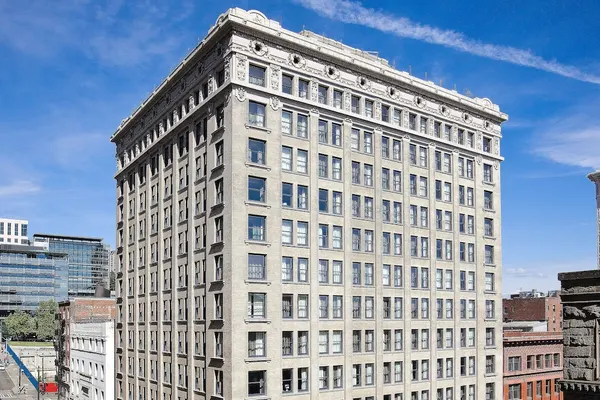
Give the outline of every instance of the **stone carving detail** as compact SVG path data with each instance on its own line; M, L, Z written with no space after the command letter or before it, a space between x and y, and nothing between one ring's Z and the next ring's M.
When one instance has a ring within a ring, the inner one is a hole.
M408 135L403 135L402 138L408 141L410 141L410 136Z
M268 48L263 42L256 40L251 40L249 44L250 49L256 54L260 56L265 56L268 52Z
M266 24L267 20L266 16L262 13L256 10L252 10L248 11L248 13L252 18L253 21L259 24L264 25Z
M136 156L141 153L140 149L140 145L139 142L135 144L134 151L134 156Z
M577 308L576 307L568 306L564 306L563 310L564 314L565 315L583 318L585 317L585 313Z
M204 66L202 62L198 64L196 68L196 73L198 77L201 76L204 71Z
M231 56L229 56L225 58L224 63L224 79L226 82L230 80L231 71L230 70L230 66Z
M376 120L380 120L381 118L381 109L382 105L380 101L376 99L375 103L375 107L374 116Z
M280 101L278 97L274 96L270 98L270 105L273 110L278 110L280 106Z
M403 122L402 124L404 128L408 128L409 126L409 114L406 110L402 110Z
M124 165L127 165L129 162L129 153L130 152L126 151L125 150L123 158L124 161Z
M339 78L340 74L339 70L336 67L332 66L325 66L324 71L327 76L331 79L335 79L334 80Z
M439 107L439 111L442 115L447 116L451 115L450 114L450 111L448 107L446 105L440 104Z
M272 63L270 67L271 71L271 88L276 91L279 91L280 85L280 67L276 65L273 64Z
M499 146L500 148L499 140L498 138L494 138L494 153L495 155L499 155L499 150L500 152Z
M374 129L375 132L380 133L384 130L383 129L381 126L376 126Z
M319 115L320 113L318 109L317 108L313 108L310 110L310 114L311 113Z
M174 124L178 122L179 120L179 114L177 110L174 110L172 116L173 114L173 122Z
M397 100L398 100L400 96L400 92L394 87L391 86L387 88L387 95L391 98Z
M215 89L214 84L214 71L211 71L208 78L208 93L211 94L212 94Z
M479 166L482 162L482 156L478 155L476 158L476 161Z
M228 105L231 99L232 93L231 89L230 91L229 91L225 94L225 98L224 103L225 106Z
M312 82L311 80L311 101L316 102L317 102L318 98L318 82L313 80Z
M165 100L166 104L169 104L171 101L171 96L172 95L168 94L165 96Z
M246 79L247 67L247 58L246 56L241 54L236 54L237 60L236 69L237 75L237 79L240 81L245 81Z
M415 96L414 99L414 103L417 107L422 108L424 108L425 107L427 103L425 99L424 99L420 96Z
M478 150L482 150L482 135L479 131L477 134L477 148Z
M349 123L347 124L352 124L353 122L354 121L350 118L344 118L344 122Z
M454 144L458 143L458 127L455 125L452 126L452 131L451 136L452 134L452 140Z
M470 123L472 122L472 118L470 114L466 113L463 113L462 116L464 122L466 123Z
M344 94L344 110L346 111L350 111L351 109L351 93L347 91L345 91Z
M195 100L193 95L190 95L189 99L188 100L189 107L191 110L194 106L195 108Z
M434 149L436 148L436 143L434 142L430 142L429 144L429 148Z
M371 82L366 77L362 76L358 76L356 81L359 87L365 90L366 90L370 89L371 85Z
M498 161L495 161L494 163L494 167L497 171L498 170L500 165Z
M243 87L239 87L234 91L236 91L235 95L238 101L241 102L245 101L246 97L246 91Z
M162 121L160 121L159 124L159 135L165 134L164 133L165 131L165 127Z
M484 129L489 130L493 129L492 128L492 125L489 120L488 122L487 119L485 122L484 120L483 126L484 124Z
M301 69L305 68L306 64L306 60L300 55L295 53L291 53L288 58L288 62L295 67Z

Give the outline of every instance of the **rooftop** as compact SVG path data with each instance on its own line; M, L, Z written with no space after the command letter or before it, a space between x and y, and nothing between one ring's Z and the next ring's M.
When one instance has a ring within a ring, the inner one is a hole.
M51 239L76 241L85 242L98 242L102 243L104 239L100 238L85 237L75 236L62 235L48 234L38 233L33 235L34 242L36 238L44 238Z
M506 121L509 117L500 111L499 106L494 104L488 98L472 98L438 85L431 81L424 80L411 75L405 71L400 71L390 66L388 60L381 58L375 53L358 49L345 45L338 41L304 30L298 33L282 28L279 22L269 19L260 11L237 8L231 8L218 17L216 22L209 30L205 38L199 42L197 46L187 54L180 63L167 77L133 112L130 116L124 119L111 137L111 141L115 142L119 134L133 126L133 122L140 113L142 109L167 92L187 70L187 64L200 57L200 51L213 45L217 35L224 27L234 24L237 29L258 31L262 34L272 36L274 41L282 41L290 43L308 53L319 52L324 57L333 59L340 64L349 64L358 70L367 70L370 74L379 76L385 80L391 80L400 87L409 87L413 89L458 105L463 108L482 112L499 121Z

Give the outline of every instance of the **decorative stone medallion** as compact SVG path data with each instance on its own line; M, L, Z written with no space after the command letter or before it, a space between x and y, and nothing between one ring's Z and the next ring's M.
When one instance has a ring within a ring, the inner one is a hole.
M260 56L264 56L266 55L268 51L268 47L262 42L257 40L251 40L249 44L250 49L256 54Z
M325 66L324 70L326 75L331 79L338 79L340 75L340 74L339 70L334 66L330 65L329 66Z
M365 90L368 90L370 87L371 86L371 82L364 76L358 76L357 79L357 83L359 87Z
M446 105L442 104L440 104L439 107L439 111L442 115L447 116L451 115L450 114L450 111L448 107Z
M288 58L289 63L295 67L298 68L302 69L304 68L306 64L306 60L300 55L295 53L291 53Z
M416 106L420 108L424 108L425 107L427 103L425 99L424 99L420 96L415 96L414 98L414 102Z

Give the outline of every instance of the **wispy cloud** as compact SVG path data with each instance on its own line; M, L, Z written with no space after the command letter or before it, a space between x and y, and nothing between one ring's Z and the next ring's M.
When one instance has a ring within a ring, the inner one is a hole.
M560 164L589 169L595 169L600 168L600 129L600 116L597 111L600 106L600 101L596 100L582 99L572 107L564 110L560 115L545 121L541 121L533 131L532 140L530 147L532 153Z
M393 15L373 9L364 7L360 2L345 0L293 0L301 5L329 18L346 23L357 24L405 38L409 38L439 45L483 57L546 71L566 77L596 84L600 84L600 75L585 72L574 66L562 64L554 60L547 60L534 54L530 51L513 47L486 43L470 38L459 32L437 28L432 26L420 24L403 17Z
M155 57L172 55L183 47L184 34L179 23L190 15L193 8L193 2L189 0L175 7L165 3L145 1L101 0L97 1L85 0L78 0L67 2L50 2L43 0L30 0L25 8L17 2L0 2L0 46L5 45L23 53L38 57L62 57L66 51L74 50L105 66L118 67L129 67L149 62ZM125 17L128 21L122 22Z
M16 180L11 182L4 185L0 184L0 198L24 195L34 193L40 191L41 187L31 181L25 180Z

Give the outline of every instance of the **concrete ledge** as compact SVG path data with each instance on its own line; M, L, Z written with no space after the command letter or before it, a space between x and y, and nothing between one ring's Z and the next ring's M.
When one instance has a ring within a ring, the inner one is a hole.
M570 272L558 273L558 280L562 282L563 281L581 280L594 279L600 279L600 269L593 269L595 270L590 270L578 271Z

